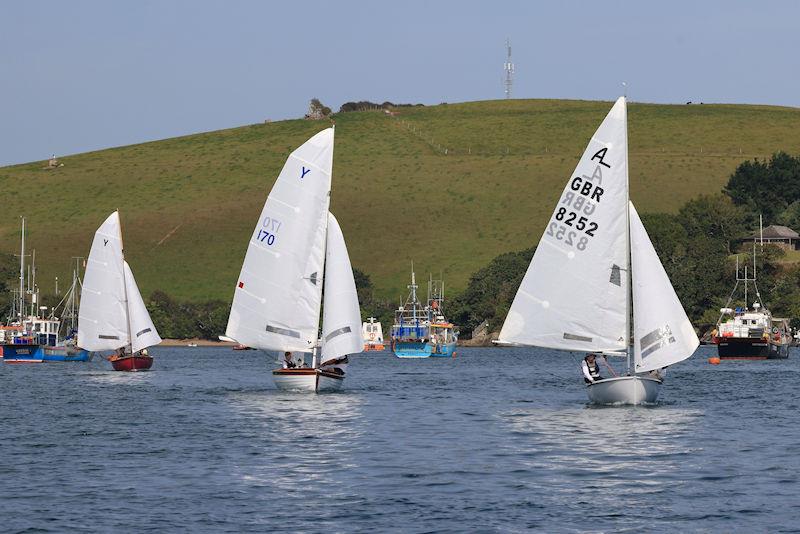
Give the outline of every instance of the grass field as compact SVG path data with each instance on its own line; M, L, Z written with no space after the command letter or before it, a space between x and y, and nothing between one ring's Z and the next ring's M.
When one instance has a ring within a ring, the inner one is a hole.
M346 235L353 265L371 275L379 295L396 299L405 289L412 259L420 276L442 271L451 290L463 289L470 274L501 252L523 249L537 242L556 200L593 131L611 107L609 102L539 100L509 100L404 108L394 118L378 111L337 114L332 207ZM177 297L199 300L210 298L230 299L248 239L269 189L289 152L328 123L296 120L249 126L64 157L64 167L48 172L42 162L0 168L0 198L5 214L0 225L0 252L18 252L19 214L28 216L29 247L36 248L39 286L50 293L55 275L64 283L70 276L71 256L86 256L95 229L114 208L121 209L126 253L144 294L159 288ZM674 211L690 198L719 191L737 165L745 159L769 157L774 151L800 152L800 109L741 105L629 105L631 196L641 212Z

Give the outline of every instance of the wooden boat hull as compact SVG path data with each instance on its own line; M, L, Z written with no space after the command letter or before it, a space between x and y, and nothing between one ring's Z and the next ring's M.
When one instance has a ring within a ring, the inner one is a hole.
M344 381L344 375L340 375L322 370L309 368L303 368L299 369L278 369L273 371L273 378L277 388L284 391L327 392L337 391L341 389Z
M139 355L112 356L109 360L111 363L114 370L119 371L132 372L149 370L152 367L153 361L152 357L139 354Z
M606 379L587 385L587 393L591 403L601 405L631 405L654 404L657 400L662 385L662 381L652 378L641 376L625 376Z

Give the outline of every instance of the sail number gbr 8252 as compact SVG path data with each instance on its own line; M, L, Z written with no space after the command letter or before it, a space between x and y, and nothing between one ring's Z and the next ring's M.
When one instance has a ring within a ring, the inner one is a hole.
M573 178L559 203L552 220L550 220L545 234L576 248L579 252L584 250L599 227L597 223L590 219L600 201L604 191L598 184L602 182L602 167L611 167L602 160L606 153L607 149L603 148L590 159L600 161L591 177L584 175Z

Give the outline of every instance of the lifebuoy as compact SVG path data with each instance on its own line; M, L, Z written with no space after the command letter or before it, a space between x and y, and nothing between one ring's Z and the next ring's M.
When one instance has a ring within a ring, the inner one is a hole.
M772 330L773 334L777 334L779 330L778 329L777 327L773 327Z
M371 333L370 334L370 340L374 340L375 338L375 333L373 332Z

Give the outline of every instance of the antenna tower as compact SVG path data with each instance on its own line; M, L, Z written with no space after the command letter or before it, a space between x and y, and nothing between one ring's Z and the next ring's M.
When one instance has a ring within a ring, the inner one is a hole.
M514 70L514 65L512 61L511 54L511 47L509 39L506 40L507 56L507 61L504 63L505 77L504 83L505 87L505 98L510 99L512 95L513 80Z

